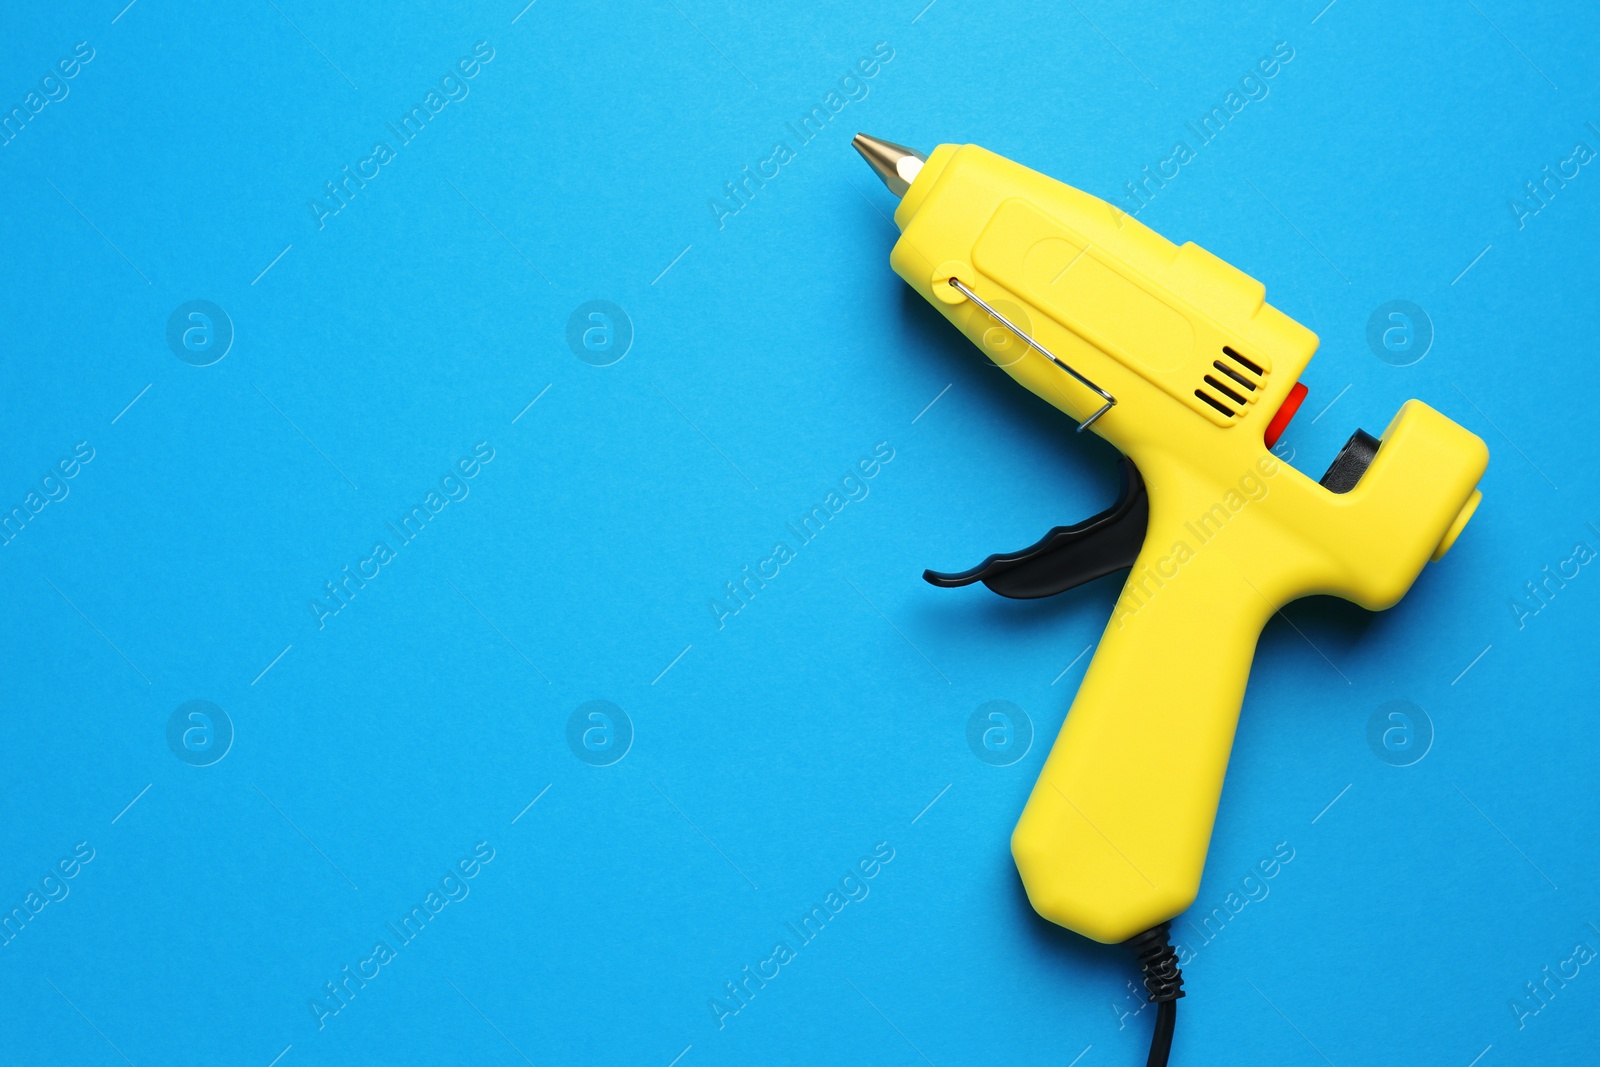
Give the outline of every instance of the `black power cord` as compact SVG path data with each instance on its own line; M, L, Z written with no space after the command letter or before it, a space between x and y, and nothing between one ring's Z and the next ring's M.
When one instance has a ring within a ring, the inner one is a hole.
M1127 943L1135 951L1140 963L1149 1000L1157 1004L1155 1027L1146 1067L1167 1067L1176 1022L1176 1001L1185 995L1176 952L1170 944L1168 933L1170 924L1165 922L1130 939Z

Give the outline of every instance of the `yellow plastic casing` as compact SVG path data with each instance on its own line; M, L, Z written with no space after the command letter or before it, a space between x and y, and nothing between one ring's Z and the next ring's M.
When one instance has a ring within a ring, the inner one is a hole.
M1099 408L1102 400L1038 352L1021 344L947 282L954 276L1059 358L1117 398L1092 429L1134 459L1151 501L1147 534L1087 673L1012 837L1012 851L1030 900L1040 915L1101 942L1120 942L1182 912L1197 893L1250 666L1261 629L1278 607L1307 594L1333 594L1375 610L1403 597L1427 561L1446 551L1475 507L1489 453L1481 439L1417 400L1407 402L1385 430L1375 459L1351 491L1335 494L1270 454L1263 433L1317 348L1316 335L1265 302L1264 286L1191 242L1178 247L1106 202L975 146L942 145L931 155L895 212L902 234L891 255L892 268L1019 382L1079 422Z

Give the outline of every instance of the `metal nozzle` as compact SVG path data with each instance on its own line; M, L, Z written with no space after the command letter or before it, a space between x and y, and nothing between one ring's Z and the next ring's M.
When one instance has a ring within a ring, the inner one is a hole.
M852 144L889 190L898 197L904 196L922 168L927 156L913 149L864 134L859 132L853 139Z

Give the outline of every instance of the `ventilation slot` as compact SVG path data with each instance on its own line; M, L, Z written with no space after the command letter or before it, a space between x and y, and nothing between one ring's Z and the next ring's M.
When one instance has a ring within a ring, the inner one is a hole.
M1195 396L1225 417L1231 419L1247 406L1262 387L1265 372L1261 366L1228 346L1222 348L1225 359L1213 360L1212 368L1216 373L1203 374L1202 387L1195 390Z
M1240 354L1227 345L1223 349L1224 354L1259 378L1264 372L1260 366Z
M1230 418L1235 414L1234 410L1202 390L1196 389L1195 395L1225 416Z
M1218 360L1213 362L1213 367L1249 391L1255 391L1256 385L1244 376Z
M1224 385L1216 378L1210 375L1206 375L1203 380L1207 384L1233 401L1237 404L1245 403L1244 396Z

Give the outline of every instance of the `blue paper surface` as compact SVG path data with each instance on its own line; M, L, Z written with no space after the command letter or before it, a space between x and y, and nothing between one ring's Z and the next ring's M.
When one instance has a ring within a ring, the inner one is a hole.
M112 0L0 14L0 321L0 492L5 696L0 1063L609 1063L1142 1064L1152 1018L1130 993L1130 954L1051 928L1026 905L1007 838L1114 602L1114 579L1030 604L924 585L922 567L960 568L1103 508L1116 493L1115 453L996 371L887 268L893 202L848 146L857 129L915 146L974 141L1133 210L1127 187L1153 173L1140 221L1234 262L1324 340L1282 455L1317 477L1356 425L1378 433L1402 401L1419 396L1482 436L1493 451L1481 508L1454 550L1381 616L1328 599L1293 604L1263 634L1198 902L1174 928L1189 961L1173 1063L1551 1065L1589 1056L1600 997L1594 722L1600 498L1595 465L1596 12L1523 3L1064 4L616 2L369 5Z

